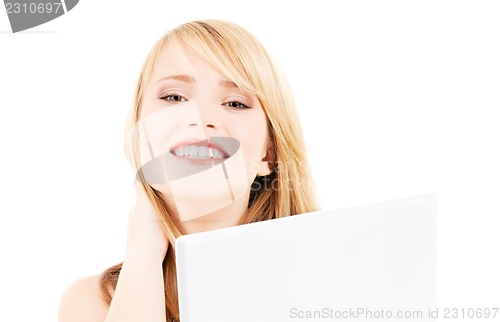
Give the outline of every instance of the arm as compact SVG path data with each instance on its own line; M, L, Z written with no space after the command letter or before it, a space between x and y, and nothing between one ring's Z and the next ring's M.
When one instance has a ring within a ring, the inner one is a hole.
M136 181L135 185L136 193L136 205L130 213L127 237L127 252L109 307L102 297L99 288L99 275L78 280L69 287L62 296L59 309L59 322L141 322L145 321L152 322L166 322L164 286L162 263L167 251L168 242L159 223L153 207L147 198L142 187Z
M145 321L156 322L166 322L164 291L164 285L162 265L163 259L154 256L147 251L135 251L130 252L123 264L113 298L104 322L141 322Z

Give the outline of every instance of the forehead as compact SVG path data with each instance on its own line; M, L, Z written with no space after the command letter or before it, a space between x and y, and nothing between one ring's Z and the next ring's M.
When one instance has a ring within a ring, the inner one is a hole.
M204 78L225 79L227 78L206 61L192 51L192 50L180 48L177 46L168 45L163 47L160 51L157 57L153 68L152 81L155 82L161 79L161 78L173 75L190 75L195 78Z

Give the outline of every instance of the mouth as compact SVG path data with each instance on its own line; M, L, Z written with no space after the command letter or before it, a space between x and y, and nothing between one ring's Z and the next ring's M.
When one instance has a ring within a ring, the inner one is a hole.
M200 141L182 142L178 144L171 148L170 153L178 157L195 160L223 160L229 158L230 156L226 150L222 147L214 142L209 140L202 140Z

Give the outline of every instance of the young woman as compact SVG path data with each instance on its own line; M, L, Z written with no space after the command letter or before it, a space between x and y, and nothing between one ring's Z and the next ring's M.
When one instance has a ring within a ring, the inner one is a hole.
M59 317L60 322L85 321L104 321L108 322L143 321L155 322L179 321L175 264L174 241L180 235L288 216L317 210L306 155L306 150L292 95L283 75L262 46L248 31L232 23L205 19L184 24L166 34L153 47L144 64L138 81L134 103L127 123L125 136L127 157L138 174L134 183L136 193L136 204L129 216L126 257L123 262L107 269L102 274L79 279L68 288L61 299Z

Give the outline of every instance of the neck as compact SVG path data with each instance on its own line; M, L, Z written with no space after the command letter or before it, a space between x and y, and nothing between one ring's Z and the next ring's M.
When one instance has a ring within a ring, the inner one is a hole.
M179 223L179 227L183 234L189 234L207 231L217 229L235 226L238 225L241 219L248 211L248 203L249 195L247 194L236 200L236 201L225 207L197 218Z

